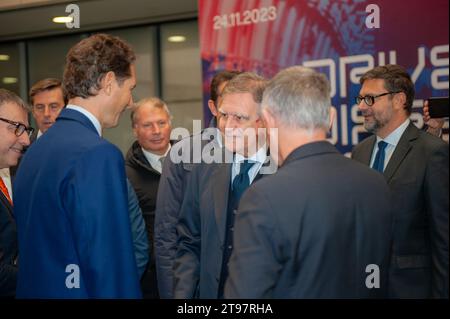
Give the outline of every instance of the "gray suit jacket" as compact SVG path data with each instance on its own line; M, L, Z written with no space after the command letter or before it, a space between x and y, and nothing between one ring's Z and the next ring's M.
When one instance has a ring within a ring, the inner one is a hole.
M241 200L235 223L234 249L229 264L229 276L225 289L225 298L360 298L385 297L387 289L386 284L392 221L389 203L389 190L383 178L372 170L341 155L330 143L324 141L303 145L292 152L275 175L265 177L250 187ZM367 288L366 281L379 284L379 288Z
M390 297L397 298L426 298L433 297L448 298L449 235L449 149L447 144L438 138L427 133L419 130L411 123L402 136L383 174L390 187L392 195L394 218L393 246L389 280L390 292ZM352 155L354 159L364 164L369 165L376 137L371 136L355 147Z
M192 171L180 213L179 221L177 226L178 236L178 247L174 264L174 297L184 299L199 298L218 299L219 282L221 271L225 237L232 164L223 164L204 164L195 166ZM259 179L262 175L257 175L253 183Z

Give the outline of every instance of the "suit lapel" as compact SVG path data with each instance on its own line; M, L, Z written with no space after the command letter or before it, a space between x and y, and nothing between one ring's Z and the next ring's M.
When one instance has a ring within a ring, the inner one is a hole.
M400 139L398 144L387 166L383 174L389 183L394 174L411 149L412 147L411 141L417 139L418 135L418 131L412 122L411 122L405 131Z
M215 172L211 175L211 179L213 182L213 194L214 212L215 216L220 240L222 244L225 237L225 229L227 213L228 205L229 192L231 180L231 172L232 164L218 164Z
M367 139L369 139L368 142L361 145L362 148L360 154L360 158L358 159L361 163L365 164L370 167L370 163L372 155L372 154L376 140L376 136L374 135L372 135L372 136Z

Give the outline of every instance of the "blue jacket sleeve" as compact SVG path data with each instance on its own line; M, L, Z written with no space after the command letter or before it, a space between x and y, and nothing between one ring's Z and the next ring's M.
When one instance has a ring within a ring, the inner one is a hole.
M129 211L131 227L135 257L137 265L139 278L141 278L146 268L147 264L149 260L149 244L145 224L143 217L136 194L128 179L127 178L128 199Z

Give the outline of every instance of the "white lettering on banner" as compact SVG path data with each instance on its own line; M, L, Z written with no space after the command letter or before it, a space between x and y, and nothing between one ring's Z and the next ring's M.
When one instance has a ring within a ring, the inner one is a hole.
M246 10L242 12L236 12L228 14L218 15L213 17L213 29L216 30L249 25L273 21L277 19L277 7L273 6L268 7L257 8L250 10Z

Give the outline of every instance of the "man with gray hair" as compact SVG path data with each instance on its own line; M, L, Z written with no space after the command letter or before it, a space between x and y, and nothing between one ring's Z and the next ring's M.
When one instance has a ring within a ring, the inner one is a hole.
M330 85L324 75L303 67L291 67L280 72L270 81L264 93L262 115L272 139L278 138L278 162L280 166L277 173L262 179L248 189L241 200L235 223L234 248L229 265L229 275L225 290L225 298L368 298L385 296L391 232L391 216L388 199L389 190L383 178L366 167L343 156L325 139L330 125ZM278 128L278 137L274 132Z
M261 117L260 106L266 80L254 73L247 72L238 75L229 81L222 92L218 110L220 114L218 126L225 129L225 154L231 154L231 163L226 162L209 164L204 163L193 167L179 215L178 234L178 247L174 264L174 297L183 299L200 298L214 299L223 297L224 286L228 273L228 263L233 247L234 218L241 196L250 185L262 177L261 170L266 161L267 155L265 136L258 136L258 129L266 130Z
M156 202L158 187L161 176L162 164L171 147L170 141L171 127L171 116L168 108L165 102L156 97L152 97L143 99L136 104L131 113L132 128L136 140L130 148L126 157L126 173L137 195L142 212L145 221L150 249L153 245L154 241L154 226ZM159 297L156 277L155 260L154 253L150 253L152 249L149 250L150 259L143 277L141 281L141 285L143 292L143 297L149 299L154 299Z

